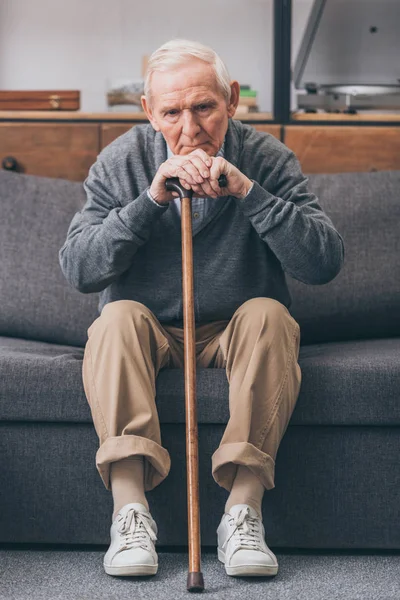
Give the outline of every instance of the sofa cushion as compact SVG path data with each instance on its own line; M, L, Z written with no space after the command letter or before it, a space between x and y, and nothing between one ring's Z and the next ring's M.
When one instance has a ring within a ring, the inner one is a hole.
M301 344L332 341L400 336L400 171L375 172L309 175L309 189L316 194L324 211L330 216L336 228L343 238L345 247L345 264L338 276L328 284L312 286L287 277L288 286L292 297L291 313L301 326Z
M75 182L20 174L0 170L0 199L2 214L0 221L0 335L47 341L61 344L84 345L87 339L87 329L97 316L98 294L83 295L68 284L59 265L58 252L65 240L70 221L75 213L81 209L86 199L82 184Z
M302 370L302 383L299 397L291 421L291 425L376 425L391 426L400 425L400 405L397 392L400 388L400 339L357 341L310 345L300 348L299 364ZM83 349L79 348L4 337L0 337L0 421L36 421L92 423L90 409L85 396L82 381L82 369ZM199 368L197 376L197 411L199 423L227 424L229 416L229 388L225 369ZM184 388L183 369L161 369L156 384L156 400L161 423L185 423Z

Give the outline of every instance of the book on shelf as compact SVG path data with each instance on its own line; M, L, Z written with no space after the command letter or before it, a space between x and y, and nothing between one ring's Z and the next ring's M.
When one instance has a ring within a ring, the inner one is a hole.
M250 106L239 104L237 107L235 115L236 114L243 114L259 112L259 110L258 106Z
M253 96L245 96L239 95L239 103L240 105L253 106L257 106L257 97Z

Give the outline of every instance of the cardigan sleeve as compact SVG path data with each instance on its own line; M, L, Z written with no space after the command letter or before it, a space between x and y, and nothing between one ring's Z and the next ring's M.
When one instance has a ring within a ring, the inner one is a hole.
M323 211L315 194L311 193L307 188L308 178L303 175L299 162L294 153L281 143L282 151L275 157L273 167L259 169L258 173L259 181L253 179L254 184L248 195L243 199L238 199L239 204L262 240L269 246L280 262L284 271L292 277L307 284L324 284L335 278L344 264L344 242L328 215ZM265 168L268 154L266 150L264 164Z
M169 208L150 202L147 191L148 187L135 198L133 190L129 189L129 178L109 169L98 159L90 169L88 176L83 185L87 196L83 209L75 214L70 224L65 242L59 252L59 261L63 274L71 285L82 293L98 292L104 289L130 267L132 258L140 246L146 243L150 236L153 223ZM123 207L119 201L120 194L132 194L132 200Z

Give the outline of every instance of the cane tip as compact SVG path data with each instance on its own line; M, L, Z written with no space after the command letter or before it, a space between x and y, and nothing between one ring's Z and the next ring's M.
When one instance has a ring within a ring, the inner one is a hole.
M201 572L190 572L188 573L187 582L187 590L190 592L202 592L204 589L204 583L203 576Z

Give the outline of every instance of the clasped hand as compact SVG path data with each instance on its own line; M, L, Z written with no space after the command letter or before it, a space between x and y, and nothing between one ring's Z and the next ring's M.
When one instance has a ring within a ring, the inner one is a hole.
M190 159L186 164L181 166L178 176L182 185L187 189L192 189L194 197L210 197L215 198L229 195L240 198L245 196L252 182L237 168L222 157L211 157L201 150L196 150L186 157L191 158L192 156L199 157L203 164L197 168ZM218 183L218 179L222 173L227 177L227 187L221 188ZM201 173L206 173L206 175L201 175Z
M193 195L200 198L205 197L215 198L228 195L244 199L253 182L233 165L222 157L210 157L204 150L197 149L187 155L175 155L161 165L153 181L150 191L151 195L157 202L166 204L178 196L178 192L166 192L165 181L171 177L177 177L184 188L193 190ZM221 174L225 174L227 181L227 187L219 187L218 180Z

